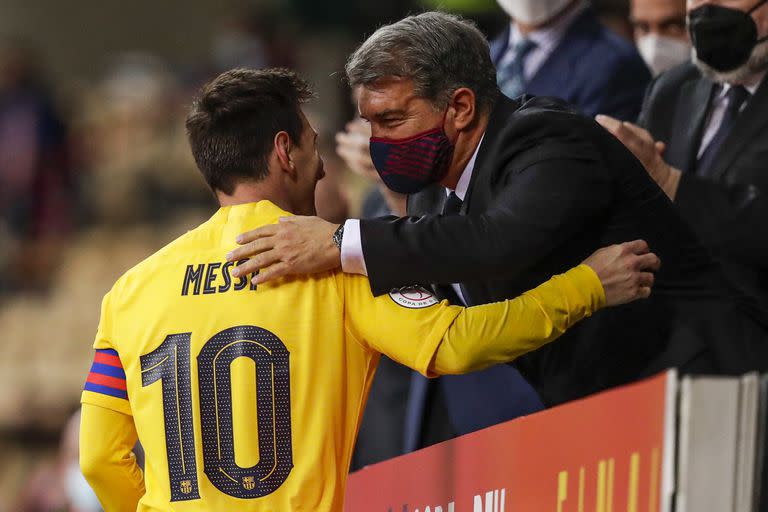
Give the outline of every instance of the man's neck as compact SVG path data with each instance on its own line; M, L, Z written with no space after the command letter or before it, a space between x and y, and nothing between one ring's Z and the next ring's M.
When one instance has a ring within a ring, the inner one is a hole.
M232 194L225 194L224 192L217 190L216 195L220 206L224 207L250 203L255 203L264 200L268 200L283 210L289 212L293 211L291 203L285 195L277 192L265 182L252 183L248 182L242 182L237 184Z

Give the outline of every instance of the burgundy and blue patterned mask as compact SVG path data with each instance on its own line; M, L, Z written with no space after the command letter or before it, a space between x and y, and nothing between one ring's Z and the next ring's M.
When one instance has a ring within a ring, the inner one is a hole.
M442 180L446 175L452 158L454 147L446 135L441 122L441 126L404 139L391 139L371 137L370 142L370 152L374 166L387 187L396 192L404 194L411 194L421 191L429 185Z

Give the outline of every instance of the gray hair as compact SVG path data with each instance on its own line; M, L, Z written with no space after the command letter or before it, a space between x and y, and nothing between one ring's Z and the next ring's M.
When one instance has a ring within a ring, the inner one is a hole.
M462 87L470 88L475 94L478 107L482 110L490 109L500 93L496 81L496 71L491 59L487 40L473 23L460 17L440 12L428 12L407 17L395 23L383 26L374 32L350 57L346 65L346 73L351 86L369 85L385 77L397 77L413 80L415 95L428 100L438 109L445 105L454 91Z

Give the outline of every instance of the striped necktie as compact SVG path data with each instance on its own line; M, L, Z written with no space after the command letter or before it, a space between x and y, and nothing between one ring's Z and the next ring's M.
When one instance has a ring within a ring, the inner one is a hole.
M497 71L497 81L500 89L508 98L516 98L525 92L526 82L524 72L525 61L531 51L536 47L536 43L528 39L522 39L514 45L513 49L514 57L510 63Z
M709 177L713 168L713 164L717 157L724 142L731 131L742 107L752 94L743 86L732 86L727 93L728 104L725 111L723 118L717 131L702 154L697 163L697 174L703 177Z

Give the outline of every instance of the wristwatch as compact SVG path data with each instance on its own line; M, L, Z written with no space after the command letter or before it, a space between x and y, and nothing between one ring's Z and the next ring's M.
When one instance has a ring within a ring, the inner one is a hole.
M333 235L332 238L333 243L335 244L337 248L341 251L341 248L344 230L344 224L341 224L336 230Z

